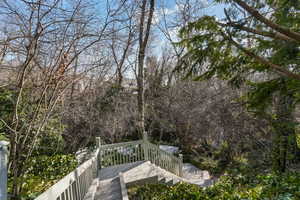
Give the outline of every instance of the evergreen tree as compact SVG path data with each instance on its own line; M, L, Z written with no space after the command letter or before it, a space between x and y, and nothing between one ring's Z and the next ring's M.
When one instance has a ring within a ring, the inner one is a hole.
M254 1L228 0L216 0L217 3L225 3L226 7L224 11L226 18L218 21L215 17L205 16L183 28L180 33L182 40L180 44L186 47L187 52L184 58L180 69L186 71L188 76L194 76L196 80L202 80L216 77L227 80L232 84L239 87L244 83L248 85L250 89L247 95L248 109L268 119L273 128L273 156L272 154L274 170L278 172L285 172L289 160L295 160L298 150L296 145L294 112L295 106L299 100L299 96L300 76L299 72L300 60L300 33L298 32L300 24L300 2L296 0L258 0Z

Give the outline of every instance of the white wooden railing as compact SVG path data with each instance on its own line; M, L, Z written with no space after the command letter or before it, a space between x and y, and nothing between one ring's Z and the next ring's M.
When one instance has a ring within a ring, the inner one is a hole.
M99 163L99 156L100 150L99 148L100 140L98 137L97 142L98 147L95 152L91 159L88 160L82 164L76 169L70 173L51 187L43 193L34 200L83 200L85 195L87 192L93 180L97 177L98 169L100 168Z
M100 152L100 162L101 167L107 167L122 164L130 163L145 160L143 146L143 140L137 140L139 141L126 142L122 143L118 143L103 145L101 145Z
M153 144L147 141L145 141L144 144L144 148L146 153L145 157L146 159L144 160L148 160L152 163L164 169L177 175L178 176L182 177L182 171L183 163L182 156L180 153L179 157L177 157L170 153L160 149L158 145Z
M146 140L141 140L129 142L111 144L101 145L100 138L97 138L97 149L92 158L85 162L58 182L35 199L36 200L83 200L92 182L97 177L100 168L146 160L158 166L179 176L182 176L182 156L178 157L160 149L159 146L151 143Z
M180 156L179 158L165 151L160 149L159 146L151 143L146 140L140 140L136 141L121 143L117 143L100 146L100 153L101 167L105 167L134 162L146 160L158 166L179 176L182 176L182 157Z
M9 143L5 141L0 141L0 200L7 200L7 175L8 173L7 174L8 165L7 167L8 159L8 147Z

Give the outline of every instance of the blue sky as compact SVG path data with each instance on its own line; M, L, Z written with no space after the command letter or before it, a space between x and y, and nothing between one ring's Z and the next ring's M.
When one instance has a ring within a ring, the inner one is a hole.
M205 10L204 11L206 15L210 15L215 16L219 19L225 18L224 17L224 11L225 5L223 4L219 4L212 6Z
M225 6L224 4L217 3L219 4L213 3L215 1L211 0L197 0L199 1L203 1L204 4L213 5L208 8L203 10L203 14L208 15L215 16L219 18L220 19L224 17L224 10L223 10ZM177 0L164 0L164 3L167 8L172 9L175 7L175 1Z
M223 4L217 4L212 2L214 1L210 0L208 1L206 0L190 0L190 2L193 2L193 5L199 5L202 1L204 5L210 5L203 9L198 9L196 8L195 18L194 20L204 15L208 15L218 17L216 18L220 19L224 18L224 9L225 5ZM176 18L174 14L178 13L178 10L181 10L180 5L176 4L176 0L163 0L161 1L157 1L157 7L161 7L160 3L163 2L163 7L167 16L167 23L172 23L172 21ZM156 33L156 47L154 53L154 54L159 55L161 54L164 48L168 42L164 37L162 33ZM174 43L178 39L177 35L180 27L169 28L169 32L172 37ZM157 9L156 13L157 12L158 12L156 17L158 22L161 20L160 15L160 9ZM177 4L179 1L181 5L185 1L183 1L177 0ZM196 1L199 4L195 4Z

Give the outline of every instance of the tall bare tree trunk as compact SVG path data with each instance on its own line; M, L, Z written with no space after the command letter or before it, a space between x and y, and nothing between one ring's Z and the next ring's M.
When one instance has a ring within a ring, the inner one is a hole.
M154 10L154 0L146 0L142 0L141 11L140 21L139 32L139 42L138 63L138 75L137 79L138 91L138 112L139 116L138 120L138 126L140 134L145 138L146 138L145 129L145 122L144 89L144 67L145 53L150 33L150 29L151 27ZM147 23L145 29L144 27L146 14L147 16ZM147 13L146 7L148 2L149 1L149 10Z

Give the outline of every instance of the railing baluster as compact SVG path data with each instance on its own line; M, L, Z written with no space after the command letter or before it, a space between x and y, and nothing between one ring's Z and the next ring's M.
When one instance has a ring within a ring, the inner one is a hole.
M137 161L141 160L139 158L139 145L138 143L136 147L136 151Z
M111 150L112 154L112 166L116 165L115 159L116 153L116 148L112 148L112 152Z
M79 195L79 191L78 180L76 180L75 185L76 199L76 200L80 200Z
M174 174L176 174L175 167L175 162L176 164L175 159L172 159L172 170Z
M149 143L149 148L148 148L150 156L149 156L152 163L154 163L153 154L153 152L150 144Z
M124 157L124 164L127 163L128 158L127 153L127 149L125 145L124 147L124 153L123 151Z
M165 155L165 162L166 170L168 170L168 159L166 155L167 154L163 154Z
M104 167L108 167L109 165L109 161L110 163L109 158L110 160L109 155L109 149L106 149L106 158L105 156L106 160L105 163L106 161L105 165L107 165Z
M72 184L71 182L70 189L71 200L76 200L76 197L74 193L74 181Z
M136 146L134 145L133 144L132 149L131 162L136 162L137 161L136 158Z
M82 175L80 175L79 178L78 182L79 194L79 199L81 200L82 196Z
M113 161L113 163L112 161L113 165L116 165L115 159L116 155L116 149L113 149L112 151L112 155L113 159L112 157Z
M116 166L118 164L117 160L118 154L117 148L115 148L114 155L114 162Z
M74 200L78 200L77 195L76 181L74 181L72 185L72 189L73 197Z
M117 164L122 164L121 161L122 154L122 150L121 147L117 147L117 153L118 151L117 160Z
M124 145L123 150L123 154L122 152L123 156L123 163L125 164L127 161L126 151L126 147Z
M68 186L70 200L74 200L72 190L72 184L70 184L69 188Z
M106 150L106 158L105 156L106 159L105 164L106 166L104 167L108 167L110 162L110 155L108 147Z
M110 148L110 166L113 166L113 159L114 149L112 148Z
M69 185L69 187L67 189L68 193L67 191L68 196L68 200L74 200L72 198L71 189L71 185Z
M66 188L65 193L66 200L69 200L69 190L67 189Z
M122 147L119 147L119 164L122 164L122 154L123 156L122 151Z
M118 164L123 164L123 148L121 145L119 148L119 152L120 156L119 161L120 163Z
M110 150L110 159L111 163L110 166L113 166L114 165L113 160L114 150L112 147Z
M166 160L165 153L163 153L163 157L164 165L164 169L166 169Z
M140 153L140 145L138 145L137 148L137 158L139 162L141 160Z
M85 194L85 174L87 173L83 173L82 175L81 184L81 199L83 199L83 195Z
M157 151L153 148L152 150L154 154L154 164L157 165Z
M105 167L106 157L106 149L102 148L101 153L102 158L101 156L100 159L100 161L101 165L100 163L101 168Z
M125 163L128 163L129 161L128 147L125 147L125 161L126 159Z
M140 160L144 160L143 152L142 145L141 143L139 146Z
M82 187L81 198L82 200L85 193L85 180L86 170L82 177L82 184L81 182Z
M82 200L87 190L87 181L88 169L87 169L84 175L83 180L83 189Z
M82 184L80 183L82 183L81 180L82 176L79 176L78 183L78 192L79 196L78 194L79 200L81 200L82 187L81 189Z
M143 160L142 157L141 153L142 154L141 148L141 144L139 144L138 149L139 161L142 160Z
M109 149L111 148L107 149L108 157L108 166L111 166L111 149Z

